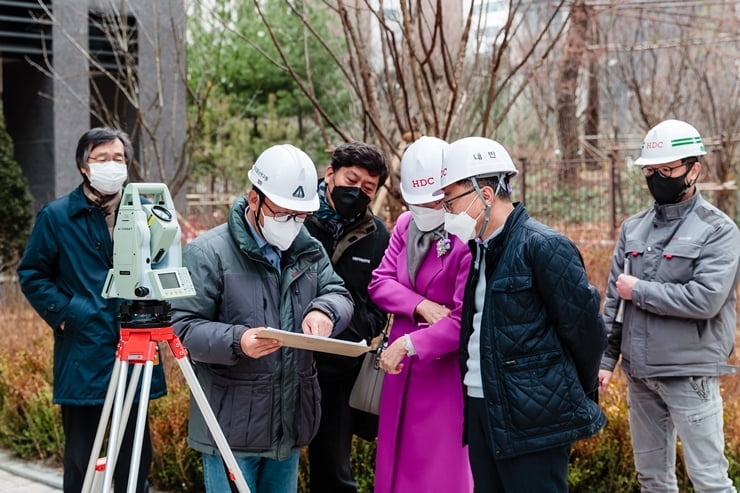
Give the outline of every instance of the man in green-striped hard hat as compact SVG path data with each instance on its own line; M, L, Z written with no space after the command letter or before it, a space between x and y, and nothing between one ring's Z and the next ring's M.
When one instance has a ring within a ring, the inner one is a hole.
M649 130L635 165L641 168L655 202L652 207L628 219L623 223L614 256L607 288L604 316L608 331L608 347L602 359L599 375L600 390L606 389L619 358L627 379L629 398L629 416L634 457L639 481L643 492L679 492L675 472L676 438L680 437L688 475L696 492L736 493L728 472L728 462L724 454L723 415L719 378L720 374L737 374L737 368L727 362L734 349L736 320L736 291L740 234L733 220L704 199L696 186L702 167L700 159L706 152L699 132L691 124L676 120L666 120Z

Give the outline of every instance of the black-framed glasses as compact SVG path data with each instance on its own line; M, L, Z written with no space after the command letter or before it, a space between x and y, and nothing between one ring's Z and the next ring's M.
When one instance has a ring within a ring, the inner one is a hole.
M673 167L669 166L661 166L656 168L650 167L643 167L642 170L645 177L649 177L653 175L657 172L662 178L672 178L674 170L684 167L688 167L689 163L682 162L681 164Z
M476 191L472 188L468 190L449 199L443 201L443 207L446 212L452 212L452 202L456 200L472 193Z
M311 213L306 212L296 213L292 213L281 211L274 211L267 202L266 200L261 201L268 209L271 213L275 221L283 223L287 222L292 219L294 221L298 223L303 223Z

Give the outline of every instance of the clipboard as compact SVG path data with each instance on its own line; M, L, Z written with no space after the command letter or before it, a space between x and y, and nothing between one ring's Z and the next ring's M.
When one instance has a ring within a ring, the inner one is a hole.
M280 340L285 346L340 355L356 357L364 354L368 352L372 349L365 341L357 342L353 342L329 338L328 337L289 332L272 328L263 328L256 335L257 338L264 338Z

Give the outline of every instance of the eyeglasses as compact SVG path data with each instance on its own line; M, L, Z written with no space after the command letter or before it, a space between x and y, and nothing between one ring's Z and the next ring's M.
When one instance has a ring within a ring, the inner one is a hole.
M296 213L292 213L281 211L274 211L267 202L263 200L262 202L268 209L272 214L275 221L283 223L288 222L290 219L298 223L303 223L311 213L306 212Z
M675 167L665 166L661 166L656 168L648 167L643 167L642 169L644 176L649 177L653 175L657 172L662 178L669 178L673 177L674 170L687 166L687 163L683 163Z
M472 193L475 192L475 188L471 188L471 189L447 200L443 200L443 207L446 212L451 213L452 211L452 202L456 200Z
M88 157L87 162L89 164L99 164L104 163L109 161L113 161L119 164L125 165L126 163L125 157L120 156L116 156L111 159L108 159L108 155L103 155L92 157Z

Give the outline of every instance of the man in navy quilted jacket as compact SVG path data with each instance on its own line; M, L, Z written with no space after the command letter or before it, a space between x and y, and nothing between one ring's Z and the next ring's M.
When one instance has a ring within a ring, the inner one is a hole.
M518 173L507 151L497 142L483 137L468 137L450 144L443 165L441 185L446 209L445 230L469 242L474 259L468 279L463 304L460 362L466 396L465 434L476 491L497 492L566 492L568 459L572 443L593 435L604 426L606 419L595 400L599 364L606 342L604 323L599 313L599 293L589 284L581 257L576 247L569 239L529 217L520 203L512 203L509 179Z

